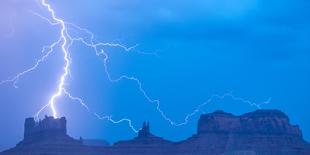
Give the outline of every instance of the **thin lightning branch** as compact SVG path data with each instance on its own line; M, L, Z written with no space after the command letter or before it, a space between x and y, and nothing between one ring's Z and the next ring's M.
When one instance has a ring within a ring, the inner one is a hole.
M137 84L139 90L143 95L148 102L156 104L156 108L157 110L165 120L169 122L172 126L179 126L186 125L191 117L192 117L198 113L202 107L209 103L213 100L217 98L220 99L224 99L225 97L229 97L233 100L238 101L249 104L249 105L254 106L258 109L261 109L261 105L239 97L236 97L230 93L225 94L221 96L217 95L214 95L209 99L205 102L198 106L193 112L185 116L184 122L178 123L174 122L171 118L168 117L160 107L160 100L151 98L143 87L141 81L137 78L132 76L124 75L121 76L115 79L113 78L109 72L108 67L108 63L109 57L107 53L103 50L102 49L99 53L98 46L109 46L120 47L124 49L125 51L129 51L136 47L127 48L123 46L118 44L102 43L94 43L93 38L94 40L94 34L89 31L89 30L82 28L79 27L71 23L69 23L73 26L85 32L91 36L90 38L90 42L86 42L84 38L70 38L75 41L80 41L85 45L89 47L93 48L97 56L99 56L103 55L104 57L104 68L107 76L110 82L112 82L116 83L122 80L126 80L133 81ZM102 117L105 118L109 118L106 116ZM263 103L271 102L270 101L270 100L266 102Z
M51 25L53 26L61 24L58 22L54 22L47 18L36 12L30 10L31 13L37 16L46 21Z
M72 96L67 90L63 89L63 92L72 100L74 100L78 102L89 112L90 112L90 110L88 106L87 107L87 103L86 105L83 100L81 98Z
M220 96L221 95L213 95L205 102L199 105L190 113L186 115L183 122L176 124L173 121L172 123L176 126L180 126L185 125L189 122L190 118L191 118L200 112L205 112L201 109L208 104L211 104L213 100L217 99L222 100L227 97L230 97L232 100L242 102L248 104L257 108L257 109L261 109L261 105L264 104L269 104L271 100L271 98L270 98L266 101L261 103L257 103L253 102L250 101L239 97L235 97L232 93L227 93Z
M151 98L147 92L144 88L142 82L138 78L131 76L126 75L122 75L116 78L112 78L108 68L109 55L101 48L108 46L111 47L118 47L123 49L124 51L129 52L135 49L138 45L133 46L129 48L120 44L106 43L99 42L95 41L93 33L87 29L78 26L72 23L66 22L56 16L54 11L51 7L46 1L47 0L42 0L41 3L48 11L51 14L52 20L34 12L31 12L35 15L46 21L53 26L60 25L61 29L59 39L55 42L48 46L45 46L42 50L43 54L48 48L48 51L30 68L18 74L12 78L5 80L0 82L0 85L7 83L12 82L15 88L17 88L16 84L20 78L30 72L35 70L40 64L46 60L53 51L53 48L57 45L61 45L61 50L63 54L65 63L63 67L63 73L60 75L58 83L56 92L52 95L48 103L41 108L36 114L35 117L38 118L41 112L48 107L50 107L53 113L53 117L57 117L57 112L55 106L55 101L59 96L65 95L72 100L77 102L89 112L101 120L107 120L115 124L118 124L123 122L127 122L129 127L135 132L139 132L132 124L132 120L127 118L123 118L119 120L112 119L112 116L106 115L101 116L91 110L84 101L80 97L76 97L70 94L64 87L67 77L70 73L69 66L70 68L71 61L69 49L74 42L80 42L88 47L92 48L97 56L104 56L104 69L109 81L115 83L116 83L122 80L126 80L135 82L140 92L149 103L156 104L156 110L159 112L163 119L170 123L173 126L179 126L186 125L190 120L194 116L199 113L203 111L203 107L212 102L216 99L223 99L228 97L235 101L242 102L260 109L262 104L267 104L271 101L269 100L260 104L244 99L245 98L236 97L230 93L227 93L223 95L213 95L205 102L197 106L191 113L187 114L182 122L176 122L169 118L161 108L160 104L160 100ZM85 33L89 37L73 37L69 35L68 30L69 25L77 30ZM147 55L152 54L157 55L157 53L147 53L139 51L135 51L138 53Z
M249 104L250 106L254 106L258 109L261 109L261 104L256 103L245 99L244 98L236 97L230 93L227 93L221 96L219 95L213 95L205 102L201 104L191 113L187 115L182 123L178 123L174 122L171 118L168 117L160 107L160 100L156 99L152 99L148 94L144 88L143 89L142 83L138 78L130 76L124 75L121 76L116 79L113 79L110 74L108 70L108 62L109 58L107 54L102 49L102 52L101 52L104 56L104 68L109 80L112 82L118 82L122 80L127 80L134 81L138 86L139 91L140 91L148 102L156 104L156 108L159 113L160 113L162 117L172 125L175 126L179 126L186 125L191 117L197 114L200 110L203 107L207 104L211 102L215 99L219 99L223 100L225 97L229 97L233 100L238 101ZM269 100L265 102L263 102L263 104L267 104L269 103L271 99L267 99Z
M64 94L65 94L72 100L74 100L81 104L87 111L91 113L100 120L107 120L115 124L124 123L122 122L127 122L129 127L130 127L130 129L136 133L139 131L132 125L132 121L131 120L127 118L123 118L119 120L114 120L111 115L107 115L101 116L95 112L92 112L85 102L80 98L78 97L72 96L67 90L63 89Z
M115 124L118 124L123 122L127 122L130 128L136 133L139 131L136 129L135 128L132 124L132 121L130 119L124 118L117 121L112 119L112 116L108 116L104 115L106 116L101 116L96 113L93 114L99 119L102 120L107 120Z
M45 49L49 49L46 53L46 54L41 57L32 67L18 74L12 78L5 80L1 81L0 84L1 85L6 83L10 83L12 82L14 87L17 88L19 87L16 85L21 77L29 73L30 72L34 71L40 64L46 60L53 51L53 48L61 42L61 39L59 39L59 40L53 43L49 46L47 47L43 47L42 51L40 52L45 53L43 52L47 50Z

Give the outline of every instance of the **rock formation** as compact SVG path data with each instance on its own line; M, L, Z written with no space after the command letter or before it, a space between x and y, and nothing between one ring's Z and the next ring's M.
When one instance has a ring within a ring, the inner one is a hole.
M137 137L132 140L126 141L122 141L115 143L114 147L127 147L132 146L139 147L143 147L147 145L150 147L150 146L159 145L166 145L171 143L172 142L163 139L163 138L153 135L150 131L150 125L148 122L144 122L142 128L139 130L138 135Z
M56 119L52 118L54 117L48 117L46 115L44 119L37 122L32 118L28 118L25 120L24 131L24 138L21 142L17 144L17 146L34 145L48 144L50 145L54 144L71 145L79 145L82 143L79 141L75 140L69 136L67 135L66 120L64 117Z
M198 124L197 134L187 140L183 141L178 147L184 151L182 152L188 152L188 154L233 154L266 155L297 155L301 154L303 155L310 154L309 144L303 140L301 131L298 126L292 125L289 122L289 118L283 113L277 110L259 110L239 116L236 116L222 111L218 111L209 114L201 115ZM196 150L191 149L196 147Z
M183 141L177 142L172 142L152 134L150 130L150 123L144 122L142 127L139 131L138 136L131 140L123 141L118 142L111 146L98 146L84 145L83 139L75 140L67 135L66 130L66 122L65 118L55 119L52 117L46 117L43 121L35 122L33 118L26 118L24 139L14 148L1 153L1 155L22 155L26 154L33 155L67 155L71 154L80 155L310 155L310 144L304 141L302 137L302 133L298 126L290 124L289 119L285 114L277 110L258 110L253 112L247 113L240 116L236 116L232 114L221 111L201 115L198 124L197 133L191 137Z
M201 115L198 125L198 129L197 134L211 133L236 133L234 134L241 133L253 134L280 135L288 135L297 137L301 138L302 134L298 126L291 125L289 122L289 118L283 113L279 111L275 110L257 110L257 111L249 113L239 116L235 116L229 113L226 113L222 111L217 111L213 113L209 114Z
M140 154L151 155L155 155L164 154L170 151L173 145L173 143L160 137L153 135L150 131L150 124L145 122L144 121L142 128L138 131L138 136L131 140L125 141L121 141L114 144L113 148L115 151L117 155L135 155Z

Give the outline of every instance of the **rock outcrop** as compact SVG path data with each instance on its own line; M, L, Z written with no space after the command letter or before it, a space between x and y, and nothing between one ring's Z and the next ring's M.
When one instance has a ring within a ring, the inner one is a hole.
M36 122L34 118L28 118L25 120L24 131L24 138L21 142L17 144L17 148L19 146L23 147L24 146L29 146L34 145L32 146L43 145L79 145L83 144L79 141L74 139L67 135L66 120L64 117L60 118L56 118L50 117L45 116L45 118Z
M174 143L171 142L160 137L153 135L150 131L150 126L148 122L144 122L142 128L138 131L138 136L131 140L126 141L122 141L115 143L113 147L114 153L116 153L116 155L137 155L141 154L148 155L156 155L165 154L171 151L171 149Z
M46 117L42 120L36 122L34 118L28 118L25 120L24 131L24 138L21 142L17 144L17 146L42 145L42 144L47 145L55 145L59 144L64 145L79 145L83 144L81 142L74 139L67 135L66 120L64 117L54 119L53 117L49 117L45 116Z
M133 146L138 147L144 147L147 145L149 146L147 147L162 145L167 145L173 143L169 141L157 136L153 135L150 131L150 125L148 122L144 122L142 127L139 131L138 134L137 138L136 136L133 140L116 142L114 146L120 148Z
M150 128L150 124L145 122L136 137L132 140L122 141L118 142L111 146L100 146L84 145L83 139L75 140L67 135L66 130L66 122L65 118L55 119L51 117L46 117L43 121L35 122L33 118L26 119L24 140L18 144L15 148L5 151L0 155L42 155L67 155L71 154L80 155L310 155L310 144L303 140L302 133L298 126L290 124L289 118L283 112L276 110L259 110L248 113L238 116L221 111L201 115L198 124L197 133L191 137L183 141L177 142L173 142L166 140L151 133Z
M290 124L289 119L285 114L277 110L258 110L253 112L238 116L221 111L217 111L213 113L201 115L198 124L197 134L187 140L183 141L179 146L180 149L183 148L183 152L188 152L188 154L233 154L268 155L291 155L304 154L302 155L310 154L309 144L303 140L301 131L298 126L292 125ZM197 150L193 150L192 148L197 148Z
M240 116L235 116L229 113L226 113L222 111L217 111L213 113L209 114L201 115L198 125L198 129L197 134L212 133L240 133L255 134L278 135L288 135L301 138L302 134L298 126L292 125L290 124L289 119L285 114L280 111L276 110L257 110L257 111L245 114Z

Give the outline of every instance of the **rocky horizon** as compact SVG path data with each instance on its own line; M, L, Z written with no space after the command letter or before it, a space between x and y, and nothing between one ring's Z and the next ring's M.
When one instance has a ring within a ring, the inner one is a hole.
M59 118L47 117L41 121L37 122L32 118L27 118L25 124L24 139L13 148L1 153L1 155L37 155L41 154L52 155L65 155L69 154L84 155L164 155L310 155L310 144L303 139L302 132L298 125L292 125L287 115L278 110L258 110L238 116L219 110L212 113L202 114L198 120L197 133L187 139L177 142L170 141L152 134L150 128L150 123L146 121L143 125L137 136L131 140L121 141L117 142L110 146L103 141L94 141L81 139L77 140L72 138L67 134L66 123L66 118Z

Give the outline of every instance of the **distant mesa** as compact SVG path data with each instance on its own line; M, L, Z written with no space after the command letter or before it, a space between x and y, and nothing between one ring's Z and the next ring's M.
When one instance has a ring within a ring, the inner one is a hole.
M259 155L310 155L310 145L303 140L301 131L298 126L292 125L289 123L289 119L283 112L276 110L258 110L253 112L248 113L238 116L222 111L218 111L208 114L201 115L198 124L197 134L182 142L179 146L183 148L187 147L190 154L194 154L195 150L190 150L190 148L197 148L202 155L204 153L208 155L215 154L229 154L236 155L234 154Z
M197 134L212 133L232 133L236 134L240 133L247 134L257 134L274 135L278 135L298 137L302 138L302 134L298 126L291 125L289 122L289 118L283 113L277 110L257 110L257 111L249 113L239 116L235 116L229 113L226 113L222 111L217 111L213 113L201 115L198 124L198 129Z
M144 122L136 137L131 140L119 141L112 145L103 140L89 140L81 138L78 140L74 139L67 135L66 121L65 117L61 118L46 117L42 120L36 121L32 118L27 118L25 124L24 139L13 148L1 153L1 155L72 155L70 154L79 155L310 155L310 144L303 140L302 133L298 126L290 124L289 119L283 112L276 110L258 110L253 112L248 113L238 116L222 111L214 111L216 112L201 115L198 121L197 133L185 140L177 142L173 142L152 134L150 130L150 122Z

